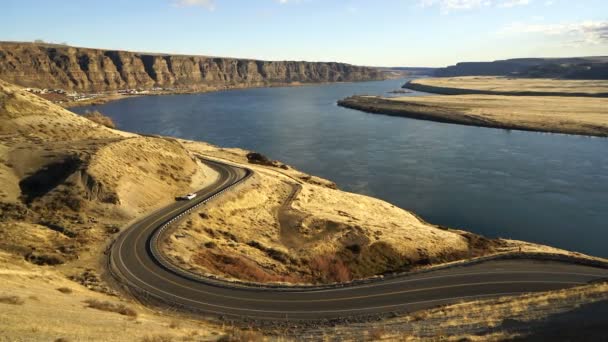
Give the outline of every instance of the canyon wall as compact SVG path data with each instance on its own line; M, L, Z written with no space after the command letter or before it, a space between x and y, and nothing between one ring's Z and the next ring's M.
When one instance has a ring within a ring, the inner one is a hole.
M379 69L332 62L269 61L199 56L157 54L83 48L60 45L25 43L1 42L0 47L0 79L26 87L51 88L89 92L139 88L147 89L155 87L199 90L238 87L263 86L276 84L357 81L363 81L383 79L386 74Z

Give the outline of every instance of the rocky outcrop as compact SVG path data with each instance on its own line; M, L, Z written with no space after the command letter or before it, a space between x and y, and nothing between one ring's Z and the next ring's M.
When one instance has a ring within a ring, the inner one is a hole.
M339 63L284 61L267 61L199 56L153 54L122 51L81 48L59 45L5 42L0 44L0 79L23 86L43 88L56 88L88 92L140 88L147 89L155 87L199 90L272 85L278 84L375 80L384 78L384 72L378 69Z

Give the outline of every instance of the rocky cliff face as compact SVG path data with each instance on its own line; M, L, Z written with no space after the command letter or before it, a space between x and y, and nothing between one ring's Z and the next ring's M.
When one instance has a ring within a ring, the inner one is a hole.
M0 43L0 78L18 85L43 88L57 88L82 91L103 91L136 88L150 88L154 87L200 89L257 86L298 82L302 83L376 80L384 77L384 73L378 69L339 63L280 61L266 61L198 56L152 54L131 52L24 43L7 43Z

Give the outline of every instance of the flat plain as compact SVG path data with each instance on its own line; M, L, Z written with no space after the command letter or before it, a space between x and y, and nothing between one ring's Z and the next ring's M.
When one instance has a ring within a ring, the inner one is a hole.
M514 95L575 96L608 97L608 80L580 80L537 78L522 78L487 76L465 76L463 77L448 77L416 79L403 86L411 89L446 95L476 94L497 95Z
M415 84L433 84L433 89L427 91L439 89L439 93L449 93L450 89L462 90L470 87L483 91L514 92L510 95L489 95L485 94L453 95L448 96L442 95L413 97L409 96L388 98L373 96L354 96L338 101L339 105L368 112L427 120L485 127L596 136L608 137L608 98L596 97L571 96L576 93L585 92L598 94L603 91L608 91L607 81L581 81L534 79L512 79L481 77L459 77L455 78L415 80ZM548 93L560 95L544 96L516 96L518 88L521 91L537 92L544 88ZM439 88L448 85L454 88Z

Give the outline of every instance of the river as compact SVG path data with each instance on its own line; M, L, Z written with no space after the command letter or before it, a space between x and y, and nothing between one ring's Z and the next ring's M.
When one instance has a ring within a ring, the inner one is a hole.
M226 147L239 147L260 152L309 173L335 181L341 189L377 197L416 213L432 223L464 229L490 237L501 237L531 241L608 258L608 139L558 134L513 131L448 124L365 113L336 106L336 100L355 94L387 95L408 80L386 81L239 90L200 94L134 97L93 107L74 108L74 112L96 109L111 117L121 129L134 132L166 135L207 142ZM413 92L407 96L426 95Z

